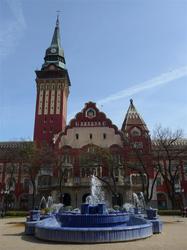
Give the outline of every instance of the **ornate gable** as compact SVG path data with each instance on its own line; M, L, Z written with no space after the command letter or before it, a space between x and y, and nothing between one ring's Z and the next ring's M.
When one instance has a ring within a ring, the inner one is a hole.
M96 107L96 103L90 102L85 104L85 105L82 111L76 114L75 118L71 120L68 126L66 126L65 131L59 135L56 141L60 148L64 147L66 145L70 146L73 148L79 148L83 147L88 144L94 144L103 147L109 147L114 144L121 146L122 145L121 138L121 133L118 129L116 125L114 125L110 119L106 117L107 116Z
M117 126L113 124L111 120L108 118L106 116L102 111L101 113L97 107L96 108L96 103L91 102L87 102L89 103L86 103L84 109L83 107L82 111L76 114L75 118L72 119L67 127L66 126L65 133L67 132L67 129L75 127L107 127L112 128L114 129L116 134L119 133Z

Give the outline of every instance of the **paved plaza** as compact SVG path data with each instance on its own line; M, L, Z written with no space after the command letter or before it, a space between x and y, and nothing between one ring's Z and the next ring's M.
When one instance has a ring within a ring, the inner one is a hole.
M68 244L60 244L40 241L31 236L24 235L24 224L25 218L6 218L0 219L0 250L45 250L52 249L59 250L57 249L70 250L106 250L120 250L124 249L131 250L140 249L148 250L146 249L156 250L160 249L165 250L187 250L187 218L183 218L178 216L162 216L161 219L164 223L163 231L162 234L153 235L152 237L143 240L139 240L131 242L116 243L96 244L87 245L75 244L74 245Z

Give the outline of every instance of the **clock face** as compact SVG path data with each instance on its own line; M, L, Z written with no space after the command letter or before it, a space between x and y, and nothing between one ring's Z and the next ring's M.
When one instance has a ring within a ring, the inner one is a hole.
M51 51L51 53L56 53L57 49L56 51L56 48L52 48Z

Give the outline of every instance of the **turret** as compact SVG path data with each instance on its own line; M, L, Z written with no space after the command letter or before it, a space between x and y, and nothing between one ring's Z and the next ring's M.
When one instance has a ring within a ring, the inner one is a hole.
M54 135L64 130L66 125L67 111L67 100L69 93L70 80L66 65L63 48L61 46L60 32L59 21L59 17L57 16L56 24L54 32L51 43L49 47L45 52L44 63L41 68L41 70L36 70L37 97L36 104L35 121L34 136L34 140L39 144L43 142L50 144L52 142Z

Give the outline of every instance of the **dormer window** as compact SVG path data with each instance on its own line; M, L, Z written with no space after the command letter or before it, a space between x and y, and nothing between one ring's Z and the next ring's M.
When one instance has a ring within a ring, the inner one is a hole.
M139 128L135 127L131 130L131 135L134 136L141 136L141 130Z

